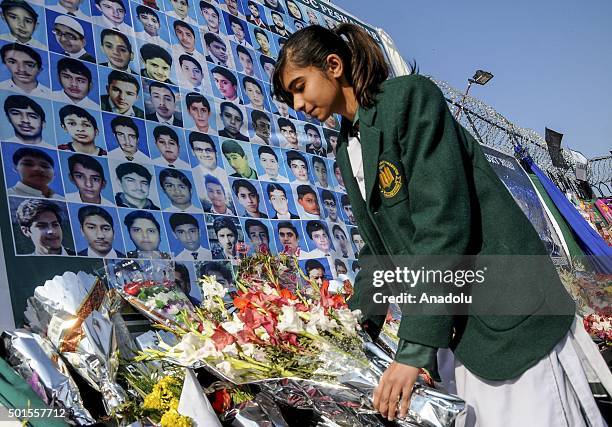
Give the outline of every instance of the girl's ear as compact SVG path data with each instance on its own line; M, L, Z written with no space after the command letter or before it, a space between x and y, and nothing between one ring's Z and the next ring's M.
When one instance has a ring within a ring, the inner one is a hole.
M340 78L343 76L344 72L342 59L336 54L331 54L327 56L327 69L330 76L336 78Z

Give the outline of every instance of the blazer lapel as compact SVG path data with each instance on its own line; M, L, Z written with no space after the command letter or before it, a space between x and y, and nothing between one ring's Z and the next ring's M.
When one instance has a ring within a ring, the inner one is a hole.
M359 119L360 139L363 162L366 197L366 204L370 210L372 199L372 194L376 184L378 176L378 162L380 151L382 133L378 128L374 127L374 119L376 115L376 105L368 109L359 108Z

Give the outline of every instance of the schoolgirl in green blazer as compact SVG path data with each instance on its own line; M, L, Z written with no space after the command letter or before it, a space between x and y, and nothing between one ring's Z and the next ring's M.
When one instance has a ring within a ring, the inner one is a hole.
M551 394L550 386L539 389L526 385L529 381L557 368L557 354L574 354L570 343L576 325L573 314L573 303L564 289L535 230L487 162L477 142L451 115L441 91L427 78L417 75L404 76L388 80L388 68L382 51L363 29L353 24L341 24L332 31L318 26L305 27L290 37L281 51L273 77L275 95L298 110L323 121L333 113L340 113L343 118L336 156L359 229L366 244L359 258L378 259L381 266L389 266L389 256L520 255L538 257L537 275L520 265L512 265L506 274L486 283L488 296L492 296L487 313L472 313L404 315L399 328L400 345L394 363L387 369L374 393L374 406L389 419L406 415L411 391L420 368L436 369L436 353L439 348L451 348L454 352L459 395L467 401L472 413L464 421L464 425L539 425L573 425L582 415L595 425L600 417L580 366L573 366L581 374L572 377L573 392ZM386 306L374 303L374 295L380 290L372 285L372 270L377 263L368 262L357 276L350 305L364 314L363 325L373 337L377 335L385 320ZM513 315L495 316L495 312L509 314L508 306L514 307ZM559 407L567 418L558 421ZM503 402L504 407L496 409L496 402ZM491 423L498 416L501 422Z

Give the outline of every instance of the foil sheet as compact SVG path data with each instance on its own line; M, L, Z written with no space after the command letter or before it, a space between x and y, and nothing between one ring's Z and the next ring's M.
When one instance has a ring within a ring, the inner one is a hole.
M1 337L4 354L8 363L28 382L45 403L54 408L65 409L68 421L77 425L88 425L96 423L84 406L78 389L70 375L67 368L63 361L48 342L38 335L24 330L4 331Z

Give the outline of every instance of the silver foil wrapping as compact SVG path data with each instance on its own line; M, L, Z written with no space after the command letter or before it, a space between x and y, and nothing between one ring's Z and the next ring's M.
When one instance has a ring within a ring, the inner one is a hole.
M126 400L126 393L115 381L119 362L118 357L118 345L113 318L114 313L118 310L120 299L114 291L108 291L102 281L94 276L81 272L77 274L68 272L61 276L57 276L36 288L34 296L29 299L25 314L33 330L48 338L59 353L93 388L103 394L105 408L109 414Z
M54 408L66 409L67 421L80 425L94 424L95 420L84 407L78 388L71 377L65 364L49 343L44 341L43 337L24 330L2 332L2 341L7 361L32 387L45 403Z

